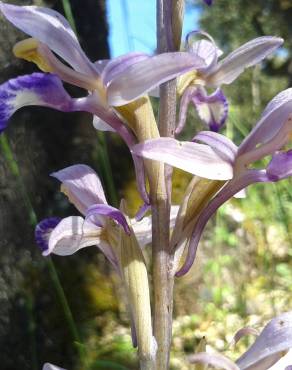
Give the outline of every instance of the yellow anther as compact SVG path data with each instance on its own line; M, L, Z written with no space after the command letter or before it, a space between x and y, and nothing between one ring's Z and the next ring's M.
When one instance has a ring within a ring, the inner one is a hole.
M197 75L196 71L192 71L188 72L177 78L177 94L180 96L184 93L185 89L192 84L193 84L197 76Z
M29 38L15 44L13 48L13 52L16 57L32 62L33 62L44 72L52 72L52 69L48 62L45 59L43 55L41 55L38 49L40 44L39 41L33 38Z

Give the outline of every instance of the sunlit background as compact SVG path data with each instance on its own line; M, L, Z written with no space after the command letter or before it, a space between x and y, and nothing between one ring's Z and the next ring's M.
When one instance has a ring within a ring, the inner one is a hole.
M43 108L25 108L16 114L4 136L0 140L0 236L0 364L1 370L39 370L44 362L52 362L69 370L110 369L137 369L137 360L131 342L128 319L124 303L124 293L115 274L101 253L95 248L87 248L70 257L53 256L52 260L42 257L33 240L34 222L52 215L63 217L78 213L59 191L59 184L48 175L52 172L76 163L86 163L95 168L102 178L110 204L117 205L124 196L133 214L141 204L136 189L130 154L115 134L97 134L91 125L92 118L86 113L66 114ZM186 360L187 355L192 353L204 335L208 345L234 359L252 342L253 338L243 338L235 348L228 346L234 333L243 326L250 325L260 328L275 315L292 308L292 184L290 179L277 184L255 185L248 190L246 199L234 199L226 204L209 223L200 246L197 260L188 276L176 280L171 369L184 370L191 369ZM262 65L248 70L233 85L223 88L230 102L230 113L226 127L223 132L239 144L256 122L267 102L282 89L292 86L292 5L290 0L215 0L212 8L199 1L187 1L183 35L194 29L202 29L210 33L223 51L227 53L254 37L261 35L276 35L285 38L284 48ZM92 60L114 57L132 50L155 53L155 1L115 0L48 0L22 1L10 1L19 4L34 4L50 6L66 15L75 26L83 48ZM0 27L0 57L1 83L20 74L31 73L37 67L16 59L10 51L15 43L25 37L1 18ZM186 173L174 171L173 203L178 204L190 178ZM190 109L187 125L181 137L190 138L203 128L194 110ZM71 94L77 96L81 94L79 90L68 87Z

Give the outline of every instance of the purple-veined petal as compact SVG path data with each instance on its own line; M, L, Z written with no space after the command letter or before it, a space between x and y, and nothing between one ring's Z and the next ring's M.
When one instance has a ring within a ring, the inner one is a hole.
M281 129L284 125L290 113L292 113L292 87L281 92L274 97L266 107L260 119L255 126L251 132L244 140L239 147L239 154L245 153L254 148L261 143L265 143L272 139Z
M95 218L95 216L99 216L108 217L112 219L122 226L124 230L127 234L131 233L130 229L125 217L121 211L114 207L110 206L106 204L94 204L89 207L86 212L86 220L90 220L90 221L94 222Z
M271 320L265 327L259 336L253 344L236 362L241 370L265 370L277 362L282 356L284 352L292 348L292 311L282 314Z
M204 143L208 145L214 149L216 151L224 158L232 164L233 164L236 158L238 148L237 147L230 139L225 136L221 134L209 131L201 131L194 137L192 141L196 140Z
M210 147L206 145L190 142L181 142L171 138L160 138L158 139L148 140L133 147L132 152L145 158L160 161L198 176L210 179L225 180L231 179L233 176L233 166L224 158Z
M267 168L267 174L271 181L278 181L286 178L290 176L292 176L292 150L290 150L286 152L278 152L274 154Z
M123 105L133 100L138 98L162 83L172 79L189 71L204 67L205 63L202 58L187 52L175 52L173 53L166 53L153 56L134 64L113 79L107 88L108 100L109 105L116 106Z
M196 255L198 245L205 227L212 215L216 212L219 207L241 190L245 188L251 184L258 182L269 182L270 180L267 175L265 170L249 170L239 176L235 178L231 181L225 186L219 192L209 203L203 210L200 214L192 232L190 240L189 245L187 256L183 265L176 274L176 276L182 276L186 274L190 269L194 262Z
M206 32L199 30L193 31L188 33L186 37L187 48L189 52L191 52L200 57L206 62L206 66L197 70L205 74L212 68L216 65L218 58L224 53L217 47L213 38ZM207 38L207 40L203 39L196 41L190 42L191 36L198 36L202 36Z
M151 58L150 56L144 53L132 52L115 58L110 61L103 70L101 77L104 85L107 86L110 82L121 74L128 68L133 65L144 60Z
M101 242L100 238L101 232L101 228L89 222L84 221L83 217L75 216L71 216L61 220L51 233L49 239L48 249L42 253L46 256L51 253L64 256L73 254L82 248L89 246L97 245Z
M22 107L34 105L40 106L51 107L63 111L71 111L73 108L73 103L72 99L65 90L60 79L56 75L39 73L32 73L34 74L21 76L10 80L0 86L0 132L4 130L7 127L8 121L14 112Z
M67 195L69 199L82 214L85 215L87 209L92 205L97 203L106 204L106 200L100 179L96 173L93 169L86 165L80 164L70 166L59 171L53 173L50 175L62 182L62 191Z
M255 65L260 62L279 47L283 44L283 39L271 36L265 36L256 38L246 43L234 51L216 65L206 76L207 82L209 86L217 87L223 84L230 84L247 68Z
M39 40L46 45L67 62L77 71L96 76L96 71L82 50L76 36L65 18L60 14L54 10L42 7L32 6L20 6L8 4L0 2L0 9L6 18L18 28L29 35Z
M230 370L240 370L240 369L236 364L226 357L218 353L212 353L212 354L205 352L201 352L196 354L195 354L188 357L189 362L193 364L194 363L202 363L219 369Z
M186 88L181 98L180 103L179 117L178 124L175 130L175 133L178 134L182 131L185 125L187 114L188 106L196 89L196 87L194 86L190 86Z
M44 251L42 255L46 256L51 253L62 256L72 255L81 249L90 246L97 246L112 264L118 272L118 263L117 258L112 248L106 241L101 238L102 228L95 225L90 222L85 221L82 217L76 216L72 216L62 219L61 221L50 234L48 250Z
M43 370L65 370L65 369L51 364L49 363L45 363L42 369Z
M93 119L93 125L96 130L103 131L108 131L115 132L114 128L112 127L104 121L97 116L95 115Z
M61 220L61 218L57 217L51 217L43 220L36 225L35 230L35 240L42 252L46 251L48 248L48 243L50 235L54 228L58 225Z
M221 89L218 88L215 92L208 96L206 92L202 87L192 95L192 100L201 119L203 121L207 124L211 131L217 132L221 129L225 122L227 118L228 112L228 103L226 98Z

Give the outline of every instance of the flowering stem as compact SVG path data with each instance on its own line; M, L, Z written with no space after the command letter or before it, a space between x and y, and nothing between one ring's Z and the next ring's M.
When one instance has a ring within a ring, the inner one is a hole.
M165 166L164 175L159 178L156 191L151 191L152 217L152 227L153 233L152 237L153 259L154 301L154 333L158 346L156 361L156 368L160 370L165 370L169 368L169 360L171 343L172 331L173 288L174 278L170 272L171 258L171 253L169 245L169 223L171 200L171 169ZM183 8L183 1L179 0L157 0L157 48L160 53L177 50L179 46L175 40L180 39L181 25L181 13L176 12L177 7ZM174 135L175 124L176 120L176 81L174 80L163 84L160 88L159 127L160 135L170 137Z

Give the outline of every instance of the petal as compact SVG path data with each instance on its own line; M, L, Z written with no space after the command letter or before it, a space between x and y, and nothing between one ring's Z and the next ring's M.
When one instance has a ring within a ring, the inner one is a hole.
M104 85L107 86L114 79L122 73L128 68L133 65L139 62L150 58L148 54L143 53L133 52L118 57L111 60L106 66L103 70L101 77Z
M199 69L200 72L207 73L210 69L216 65L218 59L223 53L216 45L214 40L208 33L203 31L197 30L198 31L193 31L189 33L186 37L187 48L189 52L191 52L202 58L205 61L206 65L205 67ZM207 38L207 40L203 39L191 43L191 37L198 36L203 36Z
M233 169L232 165L218 154L210 147L206 145L189 142L181 142L171 138L160 138L158 139L148 140L133 147L132 151L136 154L145 158L160 161L198 176L210 179L225 180L231 179L233 175Z
M87 246L97 246L104 254L117 270L118 268L118 264L116 256L111 247L107 242L101 239L102 229L99 227L89 222L85 221L82 217L74 216L63 219L50 234L49 243L49 249L43 253L44 257L52 253L58 255L65 256L70 255Z
M197 140L202 142L208 145L214 149L216 151L224 158L232 164L235 161L237 153L238 148L237 147L230 139L225 136L221 134L209 131L201 131L194 137L192 141Z
M82 248L89 246L97 245L101 242L100 237L101 232L101 228L89 222L84 221L83 217L76 216L73 216L62 219L59 223L53 230L50 235L48 249L42 253L45 257L51 253L64 256L73 254Z
M213 94L207 95L205 90L202 88L193 93L192 100L197 110L199 117L207 124L211 131L217 132L221 129L225 122L227 118L228 112L228 103L226 98L222 91L218 88Z
M181 98L180 103L179 117L178 124L175 130L175 133L178 134L182 131L185 125L187 114L188 106L196 89L196 87L190 86L186 88Z
M42 370L66 370L63 368L61 368L57 366L53 365L49 363L45 363Z
M53 173L50 175L62 182L62 191L67 195L69 199L81 213L85 215L86 211L91 205L99 203L106 204L106 200L100 179L96 173L93 169L86 165L78 164L79 165L74 165Z
M284 125L289 115L292 111L292 87L281 92L275 96L267 106L262 114L261 119L257 123L249 135L244 140L239 147L239 154L245 153L251 149L255 148L258 144L267 142L273 138L281 129Z
M50 235L54 228L58 225L61 220L61 218L57 217L51 217L43 220L36 225L35 230L35 240L40 249L44 252L48 249L48 243Z
M214 353L210 354L205 352L201 352L194 355L189 356L188 359L190 363L202 363L219 369L230 370L240 370L240 368L228 358L218 353Z
M290 150L286 152L279 152L273 155L272 159L269 164L267 168L267 174L271 181L278 181L286 178L292 176L292 150Z
M279 47L283 44L283 39L277 37L267 36L256 38L246 43L234 51L216 65L216 66L206 77L208 85L211 86L217 87L223 84L229 84L235 80L245 69L254 65L260 62Z
M95 115L93 119L93 125L96 130L103 131L108 131L115 132L114 128L113 128L108 124L97 116Z
M292 370L292 350L289 350L284 356L280 358L280 360L275 363L269 370Z
M192 235L189 244L188 252L187 256L183 265L180 269L176 274L176 276L182 276L186 274L190 269L194 262L196 255L198 245L205 227L208 221L221 205L223 204L241 190L245 188L251 184L258 182L268 182L270 181L265 171L257 170L249 170L242 174L240 177L236 177L225 186L220 191L209 203L203 210L200 214L192 232Z
M54 10L42 7L32 6L20 6L7 4L0 2L0 9L4 16L19 29L31 36L41 41L72 66L77 71L96 76L96 71L82 50L76 36L65 18L60 14Z
M174 53L166 53L153 56L132 65L114 78L107 88L108 100L109 105L116 106L123 105L133 100L138 98L162 83L172 79L189 71L192 70L204 67L205 65L204 61L192 53L180 52Z
M22 107L34 105L40 106L51 107L63 111L68 111L73 110L73 101L66 91L64 89L62 83L58 77L52 74L34 73L30 75L25 75L8 81L0 86L0 132L4 130L7 126L9 119L14 112Z
M286 351L292 348L292 311L290 311L278 316L270 321L265 327L259 336L253 344L236 362L241 370L249 369L252 370L266 370L282 357L284 351Z
M97 216L103 216L108 217L112 219L122 226L124 230L127 234L131 234L130 229L125 217L121 211L114 207L110 206L106 204L94 204L87 209L86 214L86 220L90 220L90 221L94 222L94 217Z
M94 67L96 70L99 76L100 75L101 75L104 69L110 61L110 59L106 59L102 60L97 60L97 61L93 63Z

